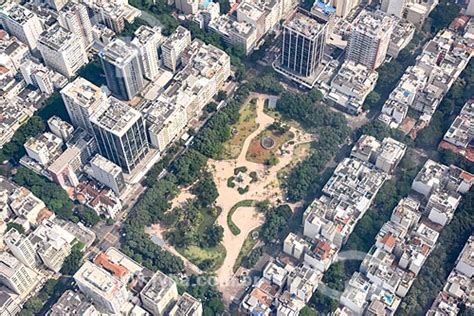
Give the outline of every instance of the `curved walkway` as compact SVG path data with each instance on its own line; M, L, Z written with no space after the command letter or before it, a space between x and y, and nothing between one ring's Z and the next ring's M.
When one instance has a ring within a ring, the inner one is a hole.
M275 166L269 167L260 164L247 161L246 154L251 141L259 134L274 122L273 118L263 112L266 95L252 94L250 98L257 98L257 116L256 120L258 127L244 142L242 150L237 159L227 160L209 160L209 165L219 192L219 196L215 204L221 207L222 211L217 221L224 229L223 244L227 252L223 265L216 272L219 287L223 294L225 303L230 303L235 295L242 289L234 278L233 267L242 246L249 233L263 223L263 216L256 211L254 207L243 207L238 209L231 218L241 231L240 235L234 236L227 225L227 214L234 205L240 201L247 199L261 201L267 199L274 203L278 200L283 200L283 194L277 178L277 172L291 163L294 147L298 144L314 141L314 136L293 128L289 129L295 134L292 145L287 144L283 145L285 153L278 156L279 161ZM227 179L234 175L233 171L235 167L247 166L247 173L254 171L258 174L258 182L250 184L249 192L241 195L236 189L227 187Z

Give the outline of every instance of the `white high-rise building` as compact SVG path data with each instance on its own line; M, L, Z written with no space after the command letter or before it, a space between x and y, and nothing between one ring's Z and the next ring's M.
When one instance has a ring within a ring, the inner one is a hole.
M39 278L38 274L31 269L26 266L13 256L6 252L2 252L0 255L0 284L4 284L6 286L11 290L19 295L26 296L37 286L39 282Z
M28 9L16 3L7 1L7 3L0 8L0 21L4 28L9 34L18 38L22 42L28 45L31 50L36 50L38 40L43 30L43 26L37 15Z
M85 50L92 46L93 42L92 26L87 10L87 8L83 3L69 2L59 13L58 21L63 27L76 34L76 36L82 40L82 43Z
M90 121L90 116L100 107L106 104L107 98L104 92L100 88L81 77L79 77L61 90L61 94L71 121L74 127L80 127L92 134L94 133Z
M159 62L158 49L160 44L164 41L164 37L162 36L160 28L156 27L152 28L144 25L144 26L139 27L135 33L135 37L131 43L138 49L140 61L142 65L144 73L144 77L150 80L155 79L159 72Z
M470 0L467 8L466 11L466 15L470 16L474 16L474 1L472 0L471 1Z
M360 1L361 0L331 0L331 4L336 7L336 15L339 17L344 18L355 8L359 5Z
M172 303L178 299L178 294L176 282L175 281L158 270L155 274L143 289L140 294L140 297L143 303L144 308L148 311L154 315L163 315L166 310L170 307Z
M122 170L119 166L102 156L98 154L92 158L90 162L92 174L90 175L93 177L99 182L105 185L110 188L119 196L122 191L125 187L125 182Z
M165 41L161 47L162 53L162 57L164 66L175 72L181 61L181 56L183 52L186 48L191 42L191 33L186 28L179 26L173 34Z
M57 24L56 24L41 34L38 43L38 48L44 60L45 64L61 74L69 78L75 75L78 70L83 66L88 63L88 59L87 54L83 46L81 39L73 33Z
M394 22L392 17L386 15L379 11L376 12L362 11L353 23L352 31L347 51L347 59L363 65L370 69L376 69L383 63L389 46L391 34L394 27Z
M37 265L36 258L36 253L33 245L29 239L25 236L21 234L15 229L13 227L5 236L5 243L14 256L22 263L27 266L34 269Z
M74 276L74 278L81 292L91 299L92 299L94 303L104 309L106 312L119 315L123 306L127 302L128 296L128 292L125 284L115 276L104 269L94 264L89 261L85 261L84 263Z
M381 10L387 14L396 16L400 18L402 17L404 8L406 4L406 0L382 0L381 6Z

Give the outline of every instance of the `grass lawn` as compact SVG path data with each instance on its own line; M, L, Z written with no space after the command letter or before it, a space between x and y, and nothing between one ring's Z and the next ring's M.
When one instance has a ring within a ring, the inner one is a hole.
M192 245L185 248L177 248L177 251L187 258L189 260L196 265L201 269L207 271L214 271L218 269L223 263L226 256L226 248L222 245L212 248L203 248L196 246Z
M219 245L215 247L209 248L204 248L197 245L190 245L190 246L183 248L176 247L176 250L202 270L211 272L216 270L222 265L226 255L226 251L224 245ZM202 213L203 217L201 223L199 224L198 231L199 236L202 236L205 232L207 228L214 224L222 209L217 208L214 214L208 211Z
M251 251L255 246L257 243L259 239L255 239L253 238L254 232L259 232L259 228L255 228L257 229L252 230L247 237L244 242L237 258L234 264L233 268L234 274L241 265L243 259L247 256L248 256Z
M292 139L294 136L292 132L287 131L282 134L272 130L266 129L259 134L256 138L252 139L246 154L246 159L251 162L265 164L271 159L275 160L277 156L276 155L282 145ZM261 144L261 140L265 137L271 137L275 143L273 147L269 149L264 148Z
M221 159L236 159L239 155L242 150L243 145L245 140L250 134L256 130L258 126L256 122L256 102L253 98L243 106L240 110L240 115L239 122L231 126L231 130L232 130L234 134L229 140L224 143L224 152Z
M232 221L232 217L235 211L240 207L250 207L255 206L255 205L257 201L251 200L244 200L235 204L230 210L227 215L227 224L233 235L239 235L241 231L240 230L236 224Z

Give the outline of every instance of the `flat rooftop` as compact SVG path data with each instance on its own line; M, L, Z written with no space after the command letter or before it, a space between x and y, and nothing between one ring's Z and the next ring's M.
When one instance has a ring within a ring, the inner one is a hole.
M145 44L152 39L154 38L152 37L157 37L163 40L164 40L164 38L161 33L161 29L157 27L152 28L148 26L144 25L142 25L136 30L134 34L135 35L134 42L135 40L142 44Z
M357 30L375 36L382 36L383 34L391 29L394 23L392 18L380 12L373 12L365 10L364 9L354 21L353 24Z
M108 44L101 50L99 54L101 58L115 65L121 66L127 63L131 59L135 57L138 53L136 49L122 40L117 38Z
M31 11L23 6L15 3L10 3L10 5L6 4L5 7L4 7L0 9L0 13L4 13L6 15L12 20L22 25L35 16L35 14Z
M42 33L39 39L40 43L54 51L59 51L64 48L73 40L77 40L74 34L68 30L62 27L57 23Z
M78 77L77 79L70 83L65 87L61 90L61 94L66 96L82 107L87 108L95 104L99 99L104 98L104 94L102 90L97 86L92 83L81 77Z
M316 37L327 23L322 23L309 13L300 10L295 13L293 17L284 24L285 27L302 34L307 37L312 38Z
M106 130L114 133L120 136L122 136L135 122L141 118L141 114L136 110L125 103L113 97L109 97L107 104L103 108L98 110L91 118L91 122L95 123Z

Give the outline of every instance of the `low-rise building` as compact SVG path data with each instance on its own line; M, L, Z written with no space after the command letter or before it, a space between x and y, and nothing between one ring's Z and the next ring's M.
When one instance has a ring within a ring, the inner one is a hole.
M454 315L458 314L460 310L459 306L463 304L468 308L472 308L473 304L472 297L472 292L474 288L472 277L474 274L474 237L471 235L458 257L454 268L448 276L446 284L436 298L427 314L428 316L445 315Z
M336 106L351 114L355 115L360 114L363 110L363 106L365 99L374 88L378 78L378 73L361 64L357 64L352 61L345 61L331 82L331 89L327 97L327 99L335 103Z
M293 233L290 233L286 238L284 241L283 248L283 252L297 259L301 259L306 251L310 249L312 245L301 237Z
M261 278L255 285L253 288L243 299L240 306L244 313L261 313L262 315L266 315L270 314L272 304L280 289L277 285L272 285L267 279Z
M57 157L62 153L62 149L63 143L62 139L51 133L46 132L36 137L32 137L28 139L24 145L26 152L29 157L43 166L47 166Z
M415 65L408 67L406 71L382 108L382 113L379 119L393 128L398 128L404 121L408 112L408 108L412 108L422 114L417 125L409 129L406 133L410 132L410 137L415 138L418 130L428 125L434 113L444 97L460 74L464 70L472 56L469 40L468 36L463 36L453 31L445 29L440 31L434 38L425 45L422 52L417 58Z
M262 274L263 278L264 278L274 284L282 288L285 285L289 271L284 268L284 267L280 265L275 262L269 262L265 267Z
M474 124L474 101L470 99L464 106L459 114L453 122L444 136L442 141L439 146L441 148L453 151L463 156L470 161L474 162L474 147L472 144L474 137L474 131L472 127Z
M324 238L320 237L315 239L315 243L311 250L305 252L304 257L304 263L317 270L323 273L327 270L334 261L336 259L337 253L340 250L333 244L328 242Z

